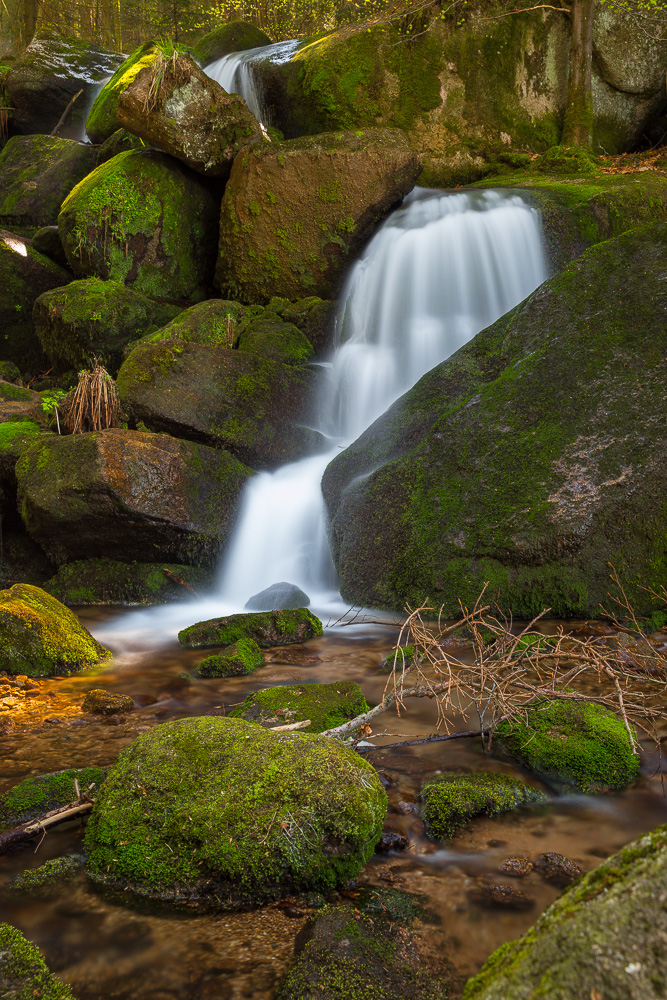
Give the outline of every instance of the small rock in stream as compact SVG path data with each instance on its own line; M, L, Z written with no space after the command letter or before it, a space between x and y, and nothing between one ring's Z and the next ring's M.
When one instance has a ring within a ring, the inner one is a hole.
M252 596L245 604L245 611L268 611L288 609L293 610L310 606L310 599L307 594L296 585L286 582L279 582Z
M535 867L543 876L546 880L561 885L569 885L582 875L581 869L572 861L561 854L553 852L548 852L538 856L534 863Z
M388 853L392 851L406 851L409 847L409 840L402 832L395 830L384 830L380 839L376 847L376 852L381 853Z
M102 689L94 689L87 694L82 705L82 711L86 713L109 716L117 715L132 710L135 704L132 698L126 695L118 694Z
M524 857L509 857L498 868L499 873L513 877L522 878L528 875L533 869L533 863L528 859Z
M497 906L509 909L524 910L530 909L534 905L534 901L524 892L511 886L490 882L483 878L476 880L470 894L472 900L486 906Z

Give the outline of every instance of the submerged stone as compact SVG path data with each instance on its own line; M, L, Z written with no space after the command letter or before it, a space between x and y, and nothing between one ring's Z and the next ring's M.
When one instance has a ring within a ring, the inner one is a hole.
M85 834L90 876L100 884L152 898L221 907L240 902L274 898L297 890L331 890L355 876L374 851L386 812L386 796L373 767L335 740L298 733L276 734L240 720L214 717L184 719L157 726L134 741L119 757L99 795Z
M196 672L201 677L224 677L248 675L252 673L263 664L263 656L260 648L254 640L249 638L241 638L227 648L226 653L209 656L196 663Z
M24 896L43 896L51 893L63 884L74 880L86 861L80 853L52 859L37 868L29 868L11 880L7 887L9 893ZM0 968L0 985L2 982L2 972Z
M513 777L498 773L474 772L465 774L447 773L432 778L423 785L421 795L424 805L424 816L428 833L436 839L451 840L459 828L475 817L481 815L492 816L524 806L545 804L548 800L545 793Z
M298 586L284 582L274 584L250 598L246 603L245 609L251 611L261 611L287 609L296 609L310 606L310 599Z
M3 832L36 819L48 812L66 805L76 800L75 779L82 793L94 785L91 795L95 797L106 777L108 768L73 768L39 776L26 778L17 785L0 795L0 831Z
M322 622L305 608L293 610L285 610L260 613L243 613L197 623L179 632L178 637L182 645L191 648L222 646L228 646L242 638L252 638L263 648L296 644L322 634Z
M76 1000L69 987L49 971L37 946L29 942L18 929L5 923L0 923L0 987L4 999L11 1000L27 1000L36 996L41 1000Z
M544 878L559 885L567 885L577 880L582 873L578 865L561 854L554 852L548 852L538 856L535 861L535 868L542 874Z
M358 682L342 681L326 684L282 685L265 688L248 696L244 702L230 711L228 716L241 718L268 728L309 720L311 724L302 731L316 733L332 729L370 710Z

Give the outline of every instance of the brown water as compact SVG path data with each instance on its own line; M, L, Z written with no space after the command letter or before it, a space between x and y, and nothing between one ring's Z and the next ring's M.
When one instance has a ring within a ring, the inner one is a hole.
M507 856L533 857L548 850L564 854L586 871L633 838L667 821L667 800L663 797L657 758L647 752L640 780L621 794L594 798L575 796L554 798L546 808L471 822L445 850L425 837L418 809L419 788L425 777L446 769L481 769L515 773L511 766L485 757L476 740L374 752L369 756L387 781L390 802L387 827L407 833L411 845L406 853L374 856L357 883L392 886L423 894L431 916L419 932L433 953L450 959L456 970L452 995L498 945L523 933L560 891L534 871L520 881L497 876L497 867ZM270 998L292 955L294 938L308 914L301 904L271 906L251 912L186 917L129 908L107 902L92 889L83 876L46 898L3 901L1 918L19 927L43 949L49 966L70 984L79 1000L182 1000ZM181 649L175 641L159 651L124 655L95 676L46 681L44 686L57 694L53 704L70 706L70 713L57 714L34 731L0 738L0 792L28 776L70 767L110 764L136 734L168 719L222 712L254 690L269 684L357 679L370 703L380 700L387 677L376 669L395 641L394 629L356 630L352 627L330 632L304 646L269 653L269 662L250 678L183 681L179 676L202 654ZM35 854L34 845L0 858L0 886L26 868L80 848L80 826L74 824L51 831ZM91 688L102 686L133 696L139 706L118 724L92 720L71 711ZM469 896L479 875L491 875L526 892L534 903L526 912L484 908ZM427 734L435 729L435 708L422 699L400 718L388 713L385 730L391 734ZM90 629L119 612L84 611L81 618Z

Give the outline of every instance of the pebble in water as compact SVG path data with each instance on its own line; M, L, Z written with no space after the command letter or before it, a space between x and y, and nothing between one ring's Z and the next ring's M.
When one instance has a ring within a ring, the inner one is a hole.
M490 882L483 878L475 879L475 883L470 892L470 898L475 902L488 906L496 906L509 909L524 910L531 908L534 904L534 900L521 890L517 889L512 886Z
M528 875L533 869L533 863L528 859L524 857L512 857L505 859L498 869L500 873L511 877L522 878Z
M549 852L538 856L534 863L535 867L543 876L547 880L560 885L569 885L582 875L581 869L572 861L561 854L553 852Z

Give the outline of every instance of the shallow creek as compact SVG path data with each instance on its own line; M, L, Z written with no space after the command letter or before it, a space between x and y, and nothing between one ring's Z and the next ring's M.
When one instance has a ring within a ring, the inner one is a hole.
M546 808L471 822L446 849L426 839L419 815L419 788L425 777L441 770L486 769L514 773L510 765L485 757L477 741L464 741L371 753L370 758L388 783L389 809L386 827L406 833L411 843L407 853L376 854L345 898L353 902L364 885L392 887L422 894L429 914L419 932L429 952L454 964L458 985L477 970L496 946L523 933L560 891L533 871L523 880L496 878L526 892L534 902L527 912L485 908L469 899L476 877L494 874L505 857L520 855L530 858L549 850L564 854L586 871L627 842L667 820L667 799L663 797L657 758L647 753L641 778L622 794L595 798L572 796L555 798ZM195 916L134 909L104 900L81 877L50 896L2 903L2 918L16 925L41 947L51 968L70 984L79 1000L130 998L141 1000L200 1000L207 998L270 998L292 955L294 939L309 912L299 900L242 913ZM249 678L186 681L180 676L203 654L181 649L174 640L160 649L132 654L126 650L98 675L45 681L59 712L31 731L0 737L0 792L28 776L74 766L108 765L140 731L173 718L220 713L255 689L272 684L356 679L371 704L380 699L387 678L377 667L396 641L395 629L350 626L326 631L323 637L299 647L267 651L266 665ZM64 853L80 851L80 826L73 824L51 831L38 848L24 848L0 859L0 886L21 871ZM91 720L77 710L87 690L101 686L133 696L138 706L118 724ZM394 734L428 734L434 730L435 707L421 699L400 718L389 712L374 731ZM83 610L82 621L94 632L120 612Z

